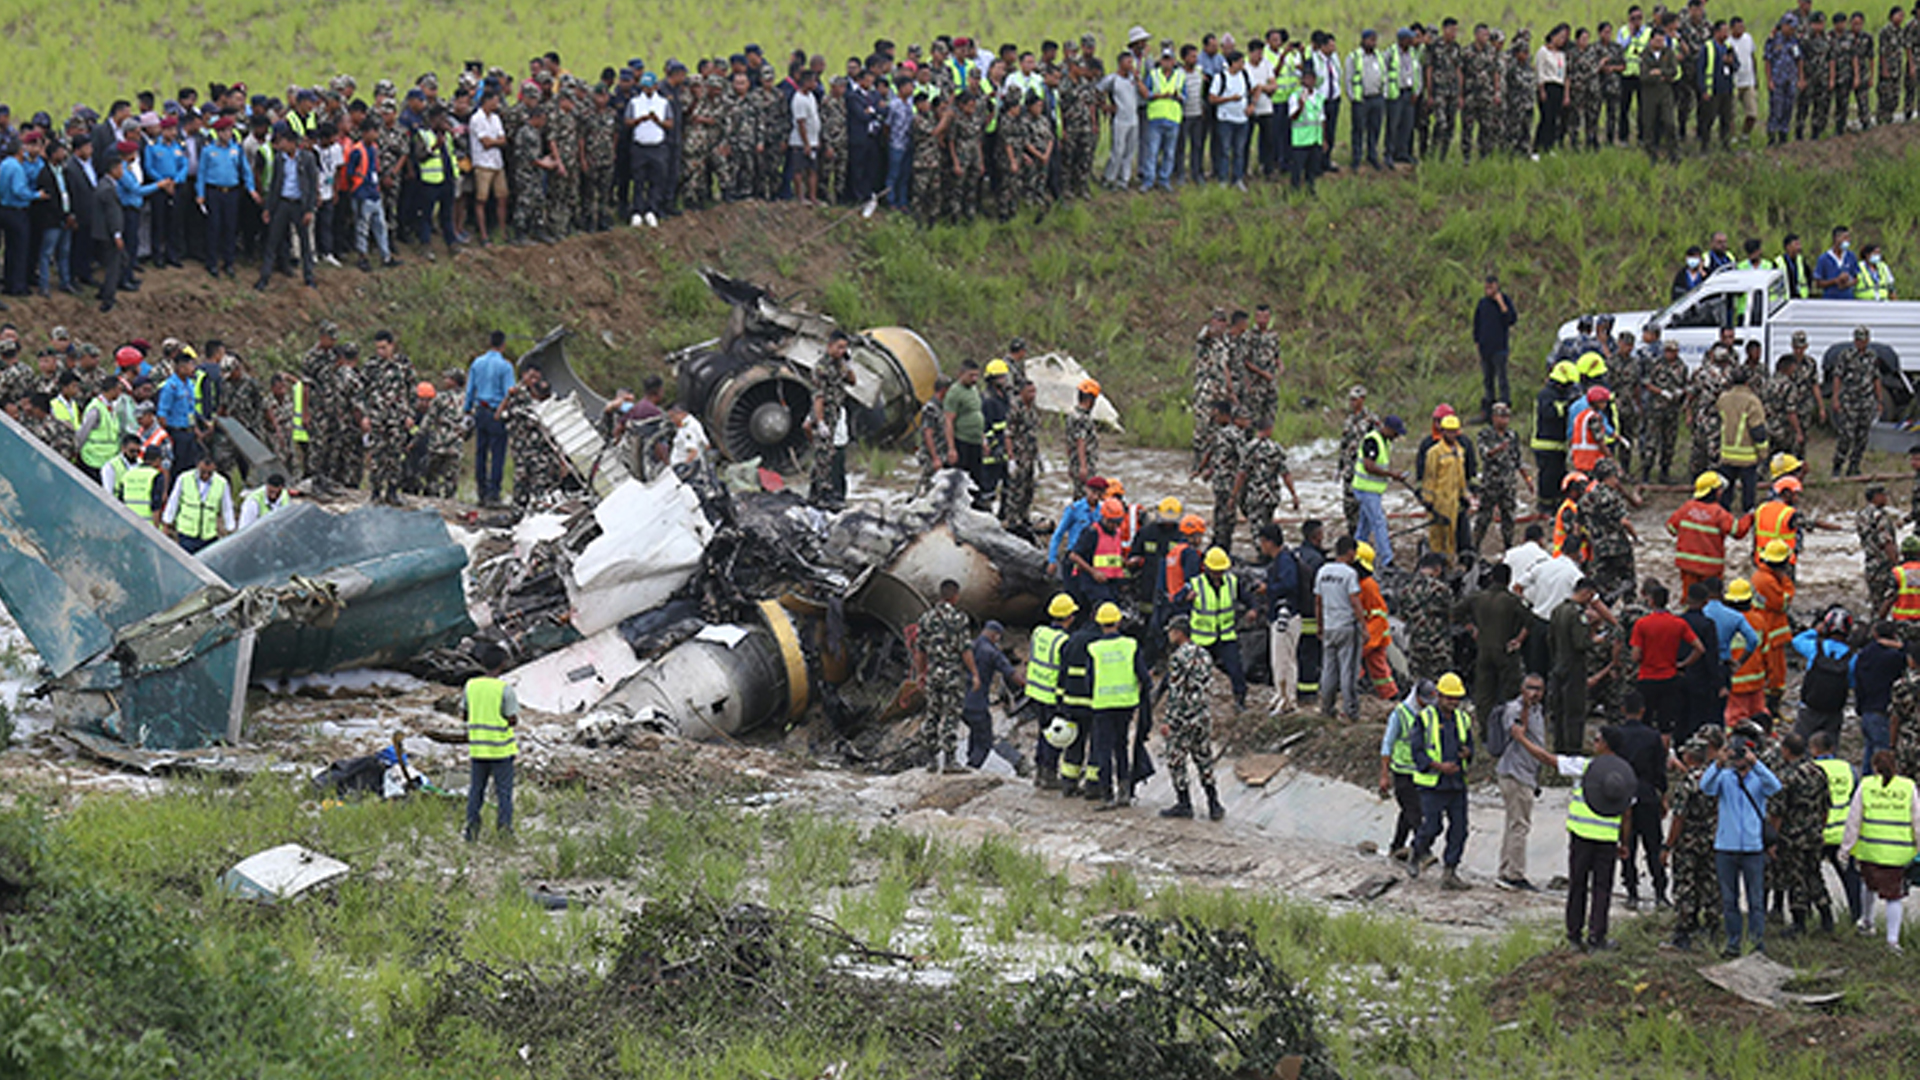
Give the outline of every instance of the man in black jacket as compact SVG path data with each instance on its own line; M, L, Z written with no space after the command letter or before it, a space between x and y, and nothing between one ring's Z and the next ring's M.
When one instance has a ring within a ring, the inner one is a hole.
M34 245L33 277L40 296L48 296L57 283L62 292L74 292L69 269L69 240L74 221L72 211L73 201L64 170L68 151L64 141L55 136L48 144L45 165L35 180L36 191L41 195L28 210Z
M274 153L269 181L264 193L263 221L268 229L260 276L254 285L255 291L265 291L276 263L285 247L299 233L300 264L304 283L315 288L312 247L304 240L305 230L312 220L317 203L318 177L317 159L310 149L300 149L291 129L283 124L275 127L273 135Z
M1508 361L1510 349L1510 332L1516 321L1516 314L1512 302L1503 291L1496 275L1489 273L1484 280L1484 295L1477 303L1473 319L1473 337L1479 354L1483 386L1480 418L1483 425L1491 422L1491 406L1497 402L1512 403L1508 373Z
M117 182L124 167L124 160L117 149L108 154L97 167L98 181L92 195L91 233L95 248L101 256L102 270L99 288L99 310L103 313L112 311L115 305L115 295L120 284L127 254L123 230L125 219L117 188Z
M96 250L92 230L94 211L93 193L97 177L92 141L83 135L75 140L72 151L63 167L74 220L66 279L77 288L94 285L90 274L95 261Z

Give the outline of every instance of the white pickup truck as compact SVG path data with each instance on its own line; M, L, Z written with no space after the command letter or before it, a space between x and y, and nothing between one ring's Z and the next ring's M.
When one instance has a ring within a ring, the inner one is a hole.
M1650 323L1661 327L1664 341L1677 342L1681 356L1694 367L1717 340L1721 326L1734 326L1738 341L1759 340L1769 371L1777 358L1790 351L1793 332L1805 331L1809 338L1809 355L1822 359L1832 346L1851 344L1853 328L1866 325L1883 355L1889 347L1907 372L1920 371L1920 302L1805 299L1789 299L1784 274L1775 270L1727 270L1710 275L1701 285L1661 310L1615 313L1614 334L1632 333L1637 344L1642 328ZM1576 321L1561 325L1557 341L1577 337Z

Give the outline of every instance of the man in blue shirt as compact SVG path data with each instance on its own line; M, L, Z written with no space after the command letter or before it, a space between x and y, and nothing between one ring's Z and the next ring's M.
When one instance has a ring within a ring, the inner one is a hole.
M974 676L963 699L962 718L968 730L967 766L977 770L984 764L993 744L993 734L990 710L990 696L996 674L1014 702L1022 701L1025 682L999 647L1004 635L1004 627L1000 622L989 620L971 646L975 661Z
M160 120L160 139L147 145L143 159L144 174L151 181L170 180L169 185L155 192L149 199L151 265L156 268L185 266L181 257L184 247L184 196L176 197L175 190L189 181L189 161L186 151L179 138L178 117L168 116Z
M172 189L172 180L160 179L141 184L128 166L117 179L117 189L125 220L123 236L130 238L138 236L140 215L148 197L159 191ZM129 244L122 260L122 291L138 291L139 281L135 273L137 262L133 245ZM130 161L141 152L138 143L124 142L119 144L123 157Z
M1744 885L1747 905L1746 930L1756 950L1762 950L1766 903L1764 883L1766 859L1765 825L1767 800L1782 789L1781 781L1759 760L1751 740L1760 736L1758 726L1745 721L1722 749L1716 761L1706 769L1698 784L1701 793L1719 799L1715 848L1716 868L1722 902L1722 921L1728 937L1722 955L1731 958L1740 954L1742 939L1740 892Z
M1101 477L1090 477L1086 483L1085 497L1070 504L1064 511L1051 538L1048 550L1048 568L1057 571L1065 554L1073 549L1083 531L1097 520L1099 504L1104 497L1107 481Z
M223 271L230 278L235 275L234 260L239 224L242 191L258 202L252 170L245 150L234 138L235 118L223 116L213 123L215 141L201 149L196 187L196 201L207 218L207 271L216 276Z
M504 331L494 330L489 337L489 349L471 362L466 386L464 412L473 417L476 442L475 475L478 501L483 507L499 503L507 442L506 426L497 415L498 407L514 383L514 367L501 352L506 340Z
M4 294L11 296L25 296L30 292L31 253L33 246L29 207L40 196L35 183L43 164L40 159L41 141L38 131L29 131L20 139L17 152L0 161L0 228L5 234L4 270Z
M196 360L194 355L184 351L175 358L174 372L162 385L156 402L156 414L173 441L176 472L183 474L194 467L199 457L200 449L195 427L196 409L194 382Z
M1724 665L1730 660L1732 643L1736 640L1744 640L1746 652L1751 652L1760 648L1760 638L1743 613L1728 606L1721 600L1723 587L1720 579L1715 578L1702 583L1709 589L1711 598L1703 608L1703 613L1715 625L1719 660Z
M1815 265L1813 285L1821 290L1822 299L1839 300L1851 300L1855 298L1854 288L1859 272L1858 258L1851 252L1850 231L1844 224L1833 228L1830 248L1821 254Z

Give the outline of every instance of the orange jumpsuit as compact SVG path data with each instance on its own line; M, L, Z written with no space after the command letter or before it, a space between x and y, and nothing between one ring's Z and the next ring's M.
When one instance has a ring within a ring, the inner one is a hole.
M1724 709L1724 722L1730 726L1742 720L1766 712L1765 694L1768 653L1763 649L1768 631L1763 622L1763 612L1749 610L1744 615L1763 643L1761 649L1747 650L1744 638L1736 638L1732 645L1729 659L1732 669L1729 692Z
M1359 596L1366 618L1367 639L1363 647L1363 668L1376 694L1385 701L1399 697L1388 657L1388 647L1391 642L1387 605L1377 581L1369 574L1361 578Z
M1692 584L1711 578L1725 577L1725 546L1728 536L1736 538L1746 535L1745 527L1737 525L1733 515L1715 500L1692 499L1680 506L1666 521L1667 529L1676 539L1675 565L1680 577L1681 597L1685 597Z
M1754 598L1748 621L1761 636L1766 674L1765 687L1768 695L1783 694L1786 678L1786 654L1791 638L1787 609L1796 592L1793 581L1770 565L1762 564L1750 579L1754 590Z

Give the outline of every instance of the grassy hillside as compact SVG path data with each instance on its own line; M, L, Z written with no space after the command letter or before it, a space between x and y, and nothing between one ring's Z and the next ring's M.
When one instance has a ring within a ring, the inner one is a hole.
M137 5L90 0L65 5L36 0L7 0L0 4L0 23L14 52L48 50L50 62L10 65L6 92L15 112L54 109L153 87L168 95L181 84L240 80L274 93L290 82L313 83L342 71L355 75L365 92L379 76L409 80L430 69L448 79L466 59L482 59L524 74L526 57L554 48L574 71L592 74L637 55L658 66L668 56L726 55L757 41L777 60L798 45L834 58L866 54L876 37L925 42L938 32L965 33L992 44L1011 40L1029 47L1094 31L1108 56L1120 48L1129 25L1140 21L1157 36L1196 41L1207 30L1230 30L1240 36L1275 25L1272 15L1253 5L1158 4L1143 12L1106 0L1035 3L897 6L842 3L773 9L764 4L715 5L686 0L568 5L558 26L555 7L522 0L474 6L441 0L346 0L321 6L239 0L210 7L195 0L155 0ZM1623 19L1625 4L1545 2L1514 7L1500 0L1466 0L1445 10L1463 21L1534 27L1536 41L1553 23ZM1329 0L1291 6L1280 26L1332 28L1352 44L1363 25L1386 29L1439 14L1401 0L1365 9L1365 15Z

